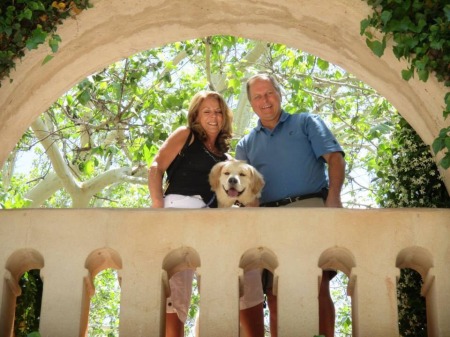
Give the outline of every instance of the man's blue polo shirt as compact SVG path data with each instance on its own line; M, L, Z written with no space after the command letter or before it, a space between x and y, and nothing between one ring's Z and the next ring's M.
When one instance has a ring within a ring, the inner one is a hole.
M325 162L321 156L331 152L343 152L342 148L321 118L317 115L305 113L291 115L282 111L279 122L273 130L265 129L259 120L256 127L239 141L236 148L236 159L243 160L255 167L264 177L266 184L262 192L260 203L276 201L285 198L319 192L323 188L328 186L328 181Z

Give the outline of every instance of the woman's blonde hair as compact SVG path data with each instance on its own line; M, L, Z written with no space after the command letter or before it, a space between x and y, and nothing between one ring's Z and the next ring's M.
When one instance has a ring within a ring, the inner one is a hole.
M233 115L231 110L220 93L213 91L202 91L195 94L192 99L188 111L188 126L201 141L205 141L207 138L206 132L197 120L197 117L199 113L199 108L202 102L207 98L211 97L217 99L223 116L223 122L221 130L216 140L215 146L223 153L226 153L229 149L232 136L232 127Z

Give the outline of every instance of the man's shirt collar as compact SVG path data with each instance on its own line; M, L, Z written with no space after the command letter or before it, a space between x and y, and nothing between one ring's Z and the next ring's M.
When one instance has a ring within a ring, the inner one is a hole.
M287 113L282 109L281 112L281 114L278 122L274 129L278 126L278 124L285 122L289 117L291 115ZM260 119L258 119L257 126L255 127L256 131L261 131L262 127L263 129L264 127L262 124Z

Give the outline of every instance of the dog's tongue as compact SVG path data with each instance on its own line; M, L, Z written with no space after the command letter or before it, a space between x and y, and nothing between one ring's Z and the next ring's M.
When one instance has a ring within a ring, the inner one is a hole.
M232 188L230 188L227 193L229 197L237 197L239 193L236 189Z

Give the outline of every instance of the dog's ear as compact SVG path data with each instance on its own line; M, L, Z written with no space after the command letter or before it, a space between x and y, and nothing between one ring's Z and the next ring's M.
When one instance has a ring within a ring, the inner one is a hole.
M259 198L261 195L262 188L264 187L265 183L264 179L261 173L259 173L252 165L251 167L251 173L253 177L253 179L251 179L252 183L251 188L252 193L256 195Z
M221 162L220 162L214 165L209 174L209 182L212 191L216 191L219 187L220 183L220 177L221 171L223 167L226 163L225 161Z

